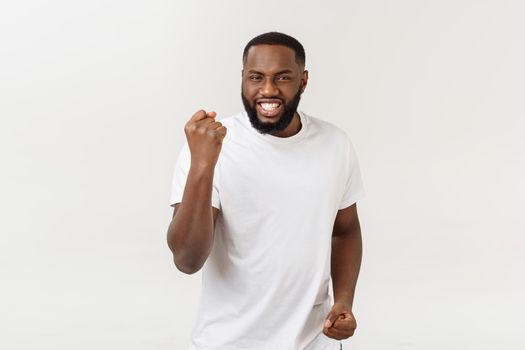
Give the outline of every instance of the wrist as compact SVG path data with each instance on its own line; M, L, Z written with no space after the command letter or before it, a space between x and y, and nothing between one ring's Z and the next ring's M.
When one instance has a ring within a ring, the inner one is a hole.
M190 169L194 171L201 172L207 172L205 173L213 172L215 168L215 164L207 162L194 161L192 160L191 162Z
M334 298L334 303L339 303L343 304L350 310L352 310L353 306L353 296L351 295L345 294L343 295L336 295Z

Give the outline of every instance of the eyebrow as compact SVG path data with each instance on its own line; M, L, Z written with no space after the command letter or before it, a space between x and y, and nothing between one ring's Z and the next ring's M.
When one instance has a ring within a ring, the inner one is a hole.
M274 74L274 75L289 74L294 72L290 69L286 69L279 71ZM251 69L247 71L249 72L247 73L253 73L262 75L266 75L265 74L261 72L256 70Z

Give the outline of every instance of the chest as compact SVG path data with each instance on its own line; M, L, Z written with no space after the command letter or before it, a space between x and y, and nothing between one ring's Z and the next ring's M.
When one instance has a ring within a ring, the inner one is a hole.
M292 212L296 211L307 212L321 206L327 208L336 207L343 191L345 180L343 151L328 143L312 141L307 143L282 147L261 146L256 144L226 146L221 153L218 181L217 185L223 210L238 213L256 212L262 214L276 212Z

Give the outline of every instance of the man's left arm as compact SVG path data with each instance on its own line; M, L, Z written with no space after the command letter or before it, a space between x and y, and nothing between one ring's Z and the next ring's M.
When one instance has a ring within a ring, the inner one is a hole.
M339 210L335 219L332 236L331 269L331 275L333 284L334 298L334 304L329 314L327 315L323 330L323 333L329 337L340 340L345 339L353 335L356 327L356 321L352 311L355 290L360 268L362 255L362 242L361 233L356 204L352 206Z

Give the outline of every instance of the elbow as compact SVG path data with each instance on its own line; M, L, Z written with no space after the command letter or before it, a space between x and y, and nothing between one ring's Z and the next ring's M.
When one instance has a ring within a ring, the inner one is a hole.
M196 262L191 259L185 258L188 254L184 254L178 250L175 254L176 249L168 233L168 246L170 249L173 257L173 261L176 268L181 272L190 275L195 273L200 270L200 266Z
M168 246L172 253L173 257L173 261L177 269L183 273L190 275L198 272L203 266L206 260L209 253L202 252L202 247L198 245L194 247L189 248L187 243L185 247L183 244L176 244L173 235L168 234Z
M202 265L194 262L193 263L189 262L185 262L185 263L179 261L174 258L174 262L177 269L183 273L187 274L189 275L194 274L199 271L202 267Z

